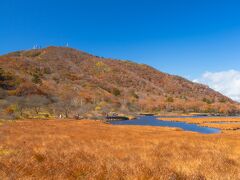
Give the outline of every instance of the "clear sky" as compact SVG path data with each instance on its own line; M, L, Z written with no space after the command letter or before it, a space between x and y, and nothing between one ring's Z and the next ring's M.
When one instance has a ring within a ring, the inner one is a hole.
M132 60L141 63L149 64L162 71L183 76L192 80L197 79L201 79L203 74L208 71L212 73L233 70L240 71L240 1L224 0L123 0L116 1L112 0L4 0L0 0L0 54L21 49L29 49L35 44L43 46L55 45L62 46L69 42L69 46L83 50L96 55L121 59Z

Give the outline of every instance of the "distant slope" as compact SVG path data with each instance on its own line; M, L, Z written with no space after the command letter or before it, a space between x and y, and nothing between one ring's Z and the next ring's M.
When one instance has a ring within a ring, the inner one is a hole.
M128 61L113 60L94 56L84 52L69 48L59 47L49 47L47 48L34 50L13 52L0 57L0 85L2 94L7 93L4 98L11 96L22 97L26 98L34 94L46 97L49 101L49 103L53 109L57 107L57 103L61 102L69 105L69 113L86 112L84 108L89 107L86 109L99 113L112 111L127 112L149 111L147 112L174 111L191 112L234 113L239 111L239 104L204 85L194 83L183 78L163 73L149 66Z

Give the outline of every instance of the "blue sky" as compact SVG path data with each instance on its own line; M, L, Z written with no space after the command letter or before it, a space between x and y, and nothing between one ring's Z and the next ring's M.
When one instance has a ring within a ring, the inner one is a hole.
M189 79L199 79L206 72L216 72L227 71L233 69L237 71L240 70L240 1L222 0L167 0L163 1L159 0L123 0L119 1L109 0L40 0L26 0L22 1L16 0L0 0L0 54L21 49L29 49L35 44L43 46L56 45L61 46L67 43L72 47L80 49L100 56L131 60L141 63L149 64L162 71L183 76Z

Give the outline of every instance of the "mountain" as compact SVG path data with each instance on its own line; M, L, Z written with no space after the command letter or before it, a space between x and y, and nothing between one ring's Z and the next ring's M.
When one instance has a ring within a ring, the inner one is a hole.
M192 112L229 113L233 114L239 112L239 104L204 85L200 84L194 83L181 77L168 74L161 72L145 64L139 64L129 61L116 60L99 57L77 50L71 48L61 47L46 47L48 48L23 51L19 51L0 56L0 93L1 105L5 111L1 114L18 114L17 116L27 115L32 110L39 114L42 110L47 111L51 114L58 114L62 112L67 116L73 114L85 114L90 112L99 113L105 113L110 111L127 113L134 112L167 112L165 111Z

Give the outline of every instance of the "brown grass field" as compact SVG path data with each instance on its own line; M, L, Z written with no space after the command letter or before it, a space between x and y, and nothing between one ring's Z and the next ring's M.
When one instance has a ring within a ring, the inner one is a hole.
M175 128L131 126L115 126L96 121L54 120L25 120L27 121L2 122L0 126L0 179L112 179L197 179L230 179L228 180L240 179L240 131L233 131L229 130L219 134L206 135L190 132L185 132Z

